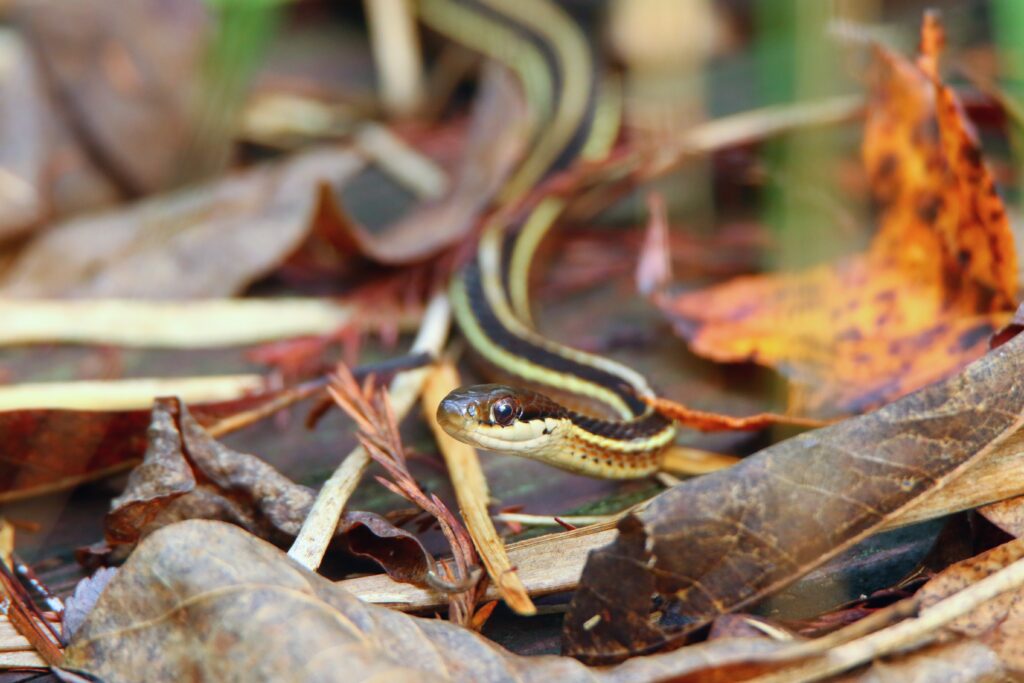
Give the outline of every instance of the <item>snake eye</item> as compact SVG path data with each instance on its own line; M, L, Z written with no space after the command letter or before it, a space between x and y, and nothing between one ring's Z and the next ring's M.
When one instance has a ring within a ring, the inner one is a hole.
M495 402L491 408L491 421L501 426L508 426L512 424L517 417L518 407L513 399L509 398L504 398Z

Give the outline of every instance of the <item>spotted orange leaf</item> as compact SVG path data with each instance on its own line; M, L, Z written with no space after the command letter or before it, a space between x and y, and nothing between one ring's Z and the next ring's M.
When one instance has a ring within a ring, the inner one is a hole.
M721 362L751 361L776 368L792 383L790 411L825 414L869 409L951 374L986 351L989 335L1009 320L1016 298L1016 254L1004 207L984 162L977 138L953 91L937 79L937 58L945 39L936 16L928 15L922 28L921 55L916 64L886 49L877 48L878 76L868 107L862 153L872 191L880 207L879 228L867 252L800 272L745 277L673 298L663 294L654 297L697 353Z

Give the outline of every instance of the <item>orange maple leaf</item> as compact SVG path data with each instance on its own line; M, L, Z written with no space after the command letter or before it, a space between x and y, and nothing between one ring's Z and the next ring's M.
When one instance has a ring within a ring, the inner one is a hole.
M945 39L936 16L927 14L922 29L921 54L916 64L886 49L878 47L879 78L869 102L862 152L873 194L881 206L879 229L867 252L837 262L794 273L743 277L711 288L673 298L661 293L655 299L698 354L723 362L752 361L778 369L792 381L790 411L830 414L868 409L951 374L986 351L989 335L1008 321L1015 306L1017 281L1015 248L1005 209L983 160L979 142L953 91L938 79L937 60Z

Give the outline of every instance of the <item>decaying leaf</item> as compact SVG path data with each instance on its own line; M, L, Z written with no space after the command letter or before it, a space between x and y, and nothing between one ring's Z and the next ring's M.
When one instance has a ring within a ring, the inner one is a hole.
M950 623L944 630L946 639L953 637L970 638L981 642L996 652L1006 668L1018 676L1024 674L1024 591L1017 590L1008 592L986 603L966 616ZM924 609L1024 558L1024 540L1016 539L979 555L952 565L930 580L919 592Z
M342 149L322 149L229 176L208 185L146 200L127 208L63 222L32 242L0 281L0 294L12 297L59 297L98 298L137 297L166 299L230 296L273 269L306 239L316 207L317 183L341 184L361 169L363 162L355 153Z
M148 418L146 411L74 411L38 409L0 412L0 431L3 435L0 450L0 500L7 501L55 490L65 489L124 470L141 458L145 448L145 431Z
M125 491L111 502L111 510L105 521L106 541L112 545L133 544L159 528L184 519L212 519L229 521L281 546L286 546L295 538L314 501L314 491L290 481L271 466L254 456L233 451L212 438L191 415L186 407L175 399L161 399L156 402L148 432L149 444L142 464L132 471ZM423 584L433 562L415 536L396 527L378 515L365 512L347 512L338 526L336 536L351 552L377 560L395 580Z
M0 411L0 503L70 488L126 470L141 460L146 450L146 430L151 418L149 409L115 410L21 409ZM208 425L216 423L223 418L241 416L271 404L287 392L270 391L240 399L195 406L196 416L200 423Z
M274 547L233 526L209 521L189 521L157 531L139 546L109 585L66 651L65 667L89 672L110 683L141 680L294 681L336 681L342 671L346 681L381 680L454 681L562 681L566 683L628 683L667 679L698 671L716 669L784 646L766 639L725 639L675 652L636 659L609 669L590 669L574 659L554 656L526 657L514 655L469 630L439 620L416 618L363 602L316 574L302 567ZM732 680L726 674L709 680Z
M593 659L614 659L671 645L719 615L745 607L798 578L884 525L889 518L913 506L1015 435L1024 419L1024 337L1019 336L951 378L896 401L874 413L852 419L779 443L727 469L678 485L619 522L619 536L614 544L590 555L566 622L565 641L570 653Z
M887 50L878 49L879 79L868 108L863 154L873 192L882 207L879 230L867 253L798 273L744 277L706 290L671 298L661 295L658 302L697 353L722 362L751 361L777 368L793 382L792 408L802 411L839 412L865 410L949 375L985 351L989 336L1008 320L1016 298L1016 257L1007 217L991 176L982 161L981 147L952 90L938 81L933 69L941 42L941 28L933 16L924 21L922 61L918 66Z
M1024 574L1024 542L1018 539L977 556L951 565L933 578L913 596L875 615L902 613L910 618L873 631L862 628L870 619L807 645L815 650L812 657L780 672L757 679L763 683L804 682L822 680L864 664L872 665L851 681L999 681L1020 679L1024 661L1020 644L1022 589ZM852 640L842 635L859 631Z
M189 147L195 129L205 123L194 108L201 85L200 70L213 23L207 7L198 0L179 1L170 4L156 0L128 0L114 4L96 0L80 0L74 3L47 0L15 3L18 23L36 46L62 114L80 144L109 178L131 196L167 188L183 179L181 170L200 151ZM206 145L228 145L230 140L206 140Z
M41 189L46 150L45 139L42 133L47 107L43 100L43 90L38 69L24 41L11 31L1 31L0 36L0 241L21 234L37 223L46 213Z
M96 169L57 112L53 98L49 97L46 79L31 45L22 35L8 29L0 32L0 210L0 241L25 234L54 216L64 215L71 211L96 208L113 202L118 196L117 188Z
M370 233L347 212L334 193L322 187L318 220L322 223L317 233L328 239L341 258L350 259L357 254L375 263L396 266L422 261L463 239L471 230L482 212L491 202L520 157L528 137L526 109L522 94L514 78L504 68L492 63L485 70L472 119L469 123L464 153L448 193L439 199L419 206L390 226Z
M90 576L82 580L76 585L74 593L64 603L65 608L62 614L62 633L66 639L74 634L84 623L87 616L93 609L100 596L110 581L117 574L117 569L112 567L102 567Z

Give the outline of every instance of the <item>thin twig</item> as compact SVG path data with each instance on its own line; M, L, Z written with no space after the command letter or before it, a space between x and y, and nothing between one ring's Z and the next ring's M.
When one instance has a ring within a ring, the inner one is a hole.
M318 568L346 504L370 462L370 457L365 448L359 446L351 451L321 489L314 504L289 552L289 556L310 569ZM450 321L450 309L446 296L439 293L432 298L425 311L419 332L412 346L411 353L428 353L439 355L447 338ZM413 407L429 371L426 367L400 373L392 382L389 391L395 416L400 420Z
M499 513L492 515L492 521L511 524L520 524L528 526L541 526L564 527L564 523L579 528L616 520L628 511L612 515L545 515L522 513Z
M989 601L1007 592L1024 588L1024 560L1020 560L945 599L922 610L919 615L829 650L819 658L797 667L755 679L759 683L810 683L842 672L895 652L922 646L935 640L941 633L940 629L954 620L964 616Z
M435 518L452 551L455 569L446 565L434 567L428 582L448 594L450 620L463 625L472 625L477 596L475 570L478 563L472 540L463 524L436 495L427 495L421 488L409 469L396 418L385 391L377 391L369 380L362 388L342 365L335 376L328 390L335 401L359 426L359 440L370 456L387 471L388 479L378 477L378 481L391 491L427 512Z
M324 390L329 382L329 376L321 377L299 385L282 390L277 396L251 409L225 417L206 427L206 431L213 437L219 437L250 425L274 413L297 403ZM378 377L387 373L395 373L429 365L432 361L432 354L419 353L386 360L382 362L363 365L353 369L353 374L358 378L363 378L371 374Z

